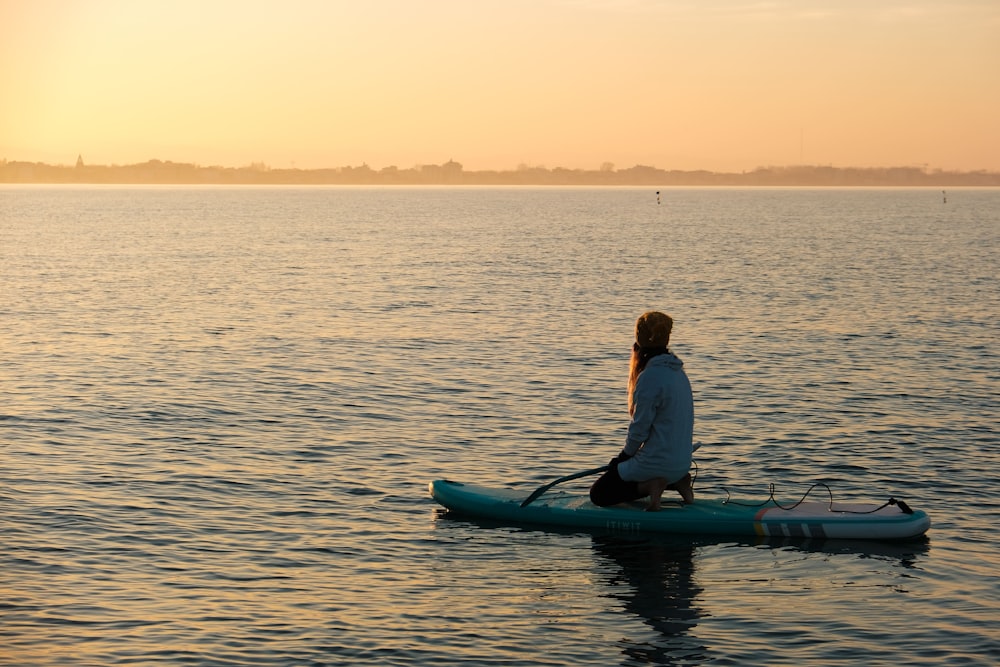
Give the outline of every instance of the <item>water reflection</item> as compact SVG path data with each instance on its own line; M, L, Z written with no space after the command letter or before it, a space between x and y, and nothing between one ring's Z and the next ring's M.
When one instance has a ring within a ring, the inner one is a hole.
M840 554L853 554L860 558L875 558L897 564L904 570L916 568L920 557L926 555L931 541L925 536L910 540L890 541L834 539L826 540L804 540L800 538L761 538L751 543L756 546L764 546L776 549L792 549L807 553Z
M705 573L697 571L706 558L724 561L731 564L730 574L750 581L755 577L747 568L759 572L763 566L773 570L776 562L792 581L796 577L793 561L798 553L807 559L845 556L850 559L872 559L886 563L887 567L878 567L875 577L879 585L900 585L900 579L913 577L929 547L928 539L906 542L887 542L834 540L818 541L791 538L777 539L765 538L722 543L716 540L686 539L682 537L654 536L642 539L595 534L592 538L593 549L599 558L601 582L607 588L603 596L619 601L623 611L636 617L652 631L652 635L621 637L622 666L647 665L700 665L718 658L712 648L706 645L695 630L701 619L711 616L699 603L705 604ZM725 584L732 592L739 589L730 582ZM886 576L895 569L897 578Z
M640 663L659 665L697 664L708 659L708 650L690 633L705 612L694 604L702 590L695 582L694 554L696 546L695 542L654 539L638 541L605 536L594 536L593 548L600 557L617 567L608 570L605 581L608 597L621 601L624 610L637 616L657 634L652 641L622 637L621 644L625 665Z

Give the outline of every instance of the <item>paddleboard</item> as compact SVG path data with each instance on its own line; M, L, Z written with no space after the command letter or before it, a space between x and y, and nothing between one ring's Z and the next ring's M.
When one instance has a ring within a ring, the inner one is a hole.
M522 508L522 503L528 494L521 490L490 488L446 480L438 480L429 483L429 491L434 500L455 514L508 522L599 530L617 534L638 535L647 533L848 539L897 540L913 538L924 534L930 527L930 517L922 510L909 510L905 503L835 503L828 501L776 502L772 500L705 499L699 496L691 506L664 500L661 511L649 512L641 502L602 508L592 504L585 492L550 491Z

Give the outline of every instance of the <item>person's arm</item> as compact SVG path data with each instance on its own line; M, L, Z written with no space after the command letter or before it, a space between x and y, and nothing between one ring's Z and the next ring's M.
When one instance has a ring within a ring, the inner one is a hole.
M630 457L635 455L648 438L656 412L657 386L650 381L651 377L644 372L638 379L636 383L633 405L634 411L628 427L625 445L622 452Z

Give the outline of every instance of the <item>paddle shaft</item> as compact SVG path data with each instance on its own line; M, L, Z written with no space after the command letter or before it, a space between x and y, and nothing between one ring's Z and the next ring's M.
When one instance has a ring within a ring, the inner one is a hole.
M596 474L602 473L608 470L609 466L606 465L601 467L588 470L576 473L563 477L557 479L547 484L540 487L521 503L521 507L527 506L555 485L568 481Z

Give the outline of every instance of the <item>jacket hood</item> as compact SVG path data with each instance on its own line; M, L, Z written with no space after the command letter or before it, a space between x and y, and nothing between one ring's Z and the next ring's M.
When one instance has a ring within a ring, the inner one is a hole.
M646 368L657 366L668 368L674 370L678 370L683 367L683 363L676 355L671 352L667 352L669 353L657 355L648 361Z

